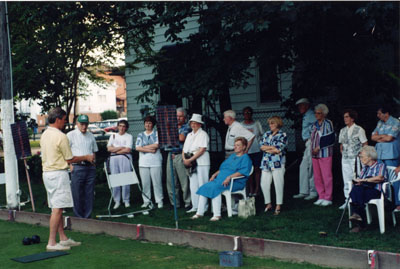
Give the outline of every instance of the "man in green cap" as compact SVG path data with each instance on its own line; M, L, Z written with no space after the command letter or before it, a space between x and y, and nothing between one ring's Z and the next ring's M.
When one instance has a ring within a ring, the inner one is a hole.
M96 168L94 162L83 161L83 162L72 163L70 166L71 172L71 187L74 205L73 211L77 217L86 218L90 218L92 212L94 197L94 189L96 173ZM94 136L88 129L89 119L87 115L81 114L77 120L77 128L67 134L67 135L73 156L78 156L93 155L93 159L95 159L95 153L98 149Z

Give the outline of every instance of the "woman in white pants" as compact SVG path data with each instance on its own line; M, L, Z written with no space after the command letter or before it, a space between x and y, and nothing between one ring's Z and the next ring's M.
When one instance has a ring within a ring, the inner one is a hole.
M182 157L184 165L188 168L195 166L192 172L189 176L192 207L187 213L196 212L198 207L198 203L199 197L196 193L200 186L208 182L210 166L210 156L208 151L209 145L209 137L207 133L201 128L203 123L202 119L202 115L198 114L193 114L189 122L192 132L187 135L183 148ZM195 165L194 163L198 163Z
M159 208L163 208L163 200L162 177L162 157L159 148L157 132L153 131L156 124L155 118L151 116L147 116L144 120L145 132L139 133L136 142L136 150L139 151L139 171L142 183L142 190L143 192L142 197L144 202L142 208L146 207L150 204L151 198L151 185L153 185L155 200Z
M361 165L358 161L357 170L359 171L355 171L355 164L357 157L363 146L368 145L368 140L366 137L365 130L361 127L354 123L357 118L357 112L351 109L345 110L343 115L346 126L340 130L339 139L340 146L340 150L342 155L342 174L344 186L344 195L346 200L348 199L350 190L348 182L358 177L357 176L361 170ZM345 201L344 204L338 208L344 210L346 203Z
M270 194L272 179L274 182L276 197L276 206L274 215L278 215L281 211L281 206L283 202L284 178L286 158L287 134L280 130L283 125L282 119L276 115L268 119L268 122L270 130L265 133L260 143L260 148L264 153L260 168L262 169L261 182L261 188L264 196L265 208L265 212L272 210L271 196Z

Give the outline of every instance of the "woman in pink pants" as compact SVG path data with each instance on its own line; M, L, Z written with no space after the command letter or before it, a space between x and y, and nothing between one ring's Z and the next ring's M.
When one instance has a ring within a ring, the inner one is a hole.
M324 104L318 104L315 108L315 116L317 120L312 127L311 140L312 161L315 185L319 198L314 204L322 206L328 206L332 204L332 191L333 185L332 166L333 144L334 146L335 136L332 122L326 118L329 111L328 107Z

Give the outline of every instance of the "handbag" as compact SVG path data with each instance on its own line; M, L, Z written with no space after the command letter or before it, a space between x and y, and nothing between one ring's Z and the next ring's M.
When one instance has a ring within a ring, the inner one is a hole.
M255 216L256 214L255 202L255 198L253 197L251 197L251 198L239 200L238 212L238 216L242 218L247 218L250 216Z
M191 166L187 167L185 165L188 176L190 176L194 173L197 172L197 160L196 160L191 163ZM184 153L184 155L186 159L189 159L195 154L191 153Z

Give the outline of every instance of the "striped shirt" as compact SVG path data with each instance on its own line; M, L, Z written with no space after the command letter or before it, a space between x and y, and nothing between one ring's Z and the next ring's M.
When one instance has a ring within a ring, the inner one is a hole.
M67 134L67 135L73 156L80 156L89 155L94 153L98 151L98 147L95 139L93 134L89 131L85 132L87 133L82 133L77 127L76 129L68 133Z
M333 123L329 120L325 119L320 126L317 121L315 122L312 127L311 140L311 149L312 157L315 158L324 158L329 157L333 155L333 145L324 148L320 148L319 152L316 154L313 153L313 150L318 147L320 147L320 141L321 137L330 134L334 132L333 125Z
M366 165L363 167L360 175L360 179L365 179L378 176L381 175L384 177L384 182L387 181L388 175L387 171L386 166L384 163L380 163L376 162L370 166L366 166ZM374 188L380 191L382 190L382 183L379 183L375 184Z

